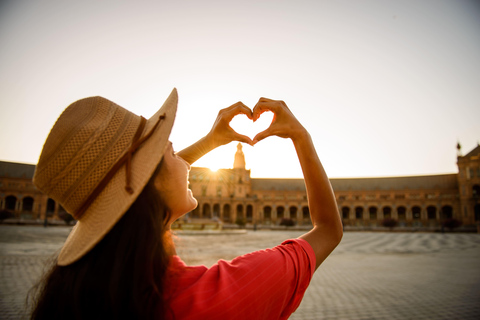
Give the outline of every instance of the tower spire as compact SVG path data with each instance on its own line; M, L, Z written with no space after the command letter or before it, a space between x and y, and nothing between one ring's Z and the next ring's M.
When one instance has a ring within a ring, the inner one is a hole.
M462 155L461 149L461 145L459 141L457 141L457 148L456 146L457 150L457 157L461 157Z
M237 148L237 152L236 150L235 156L233 168L236 169L245 169L245 157L243 152L241 143L238 143Z

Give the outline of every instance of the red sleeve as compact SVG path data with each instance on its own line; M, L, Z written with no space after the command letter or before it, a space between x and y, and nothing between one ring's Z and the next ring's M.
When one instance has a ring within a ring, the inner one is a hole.
M176 295L170 302L170 307L177 319L287 319L298 307L313 275L316 263L313 249L304 239L286 240L280 246L247 254L236 258L229 262L222 260L210 268L197 273L198 278L194 281L189 279L187 288L178 288ZM181 279L177 285L181 285Z

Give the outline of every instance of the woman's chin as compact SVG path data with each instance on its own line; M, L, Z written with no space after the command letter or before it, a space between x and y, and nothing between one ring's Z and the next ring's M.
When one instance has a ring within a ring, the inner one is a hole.
M198 202L196 198L195 199L190 189L188 189L188 193L190 197L189 196L189 201L191 205L189 209L186 213L192 211L198 206Z

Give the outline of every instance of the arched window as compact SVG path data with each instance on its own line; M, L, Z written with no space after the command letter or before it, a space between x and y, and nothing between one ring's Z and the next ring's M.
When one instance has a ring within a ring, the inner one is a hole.
M383 212L384 218L391 218L391 211L392 211L391 207L387 206L383 208Z
M295 206L290 206L289 208L290 218L294 220L296 220L297 216L297 212L298 208Z
M474 185L472 188L472 195L474 199L479 199L480 197L480 185Z
M228 222L232 221L231 220L231 209L229 204L225 204L223 208L223 221Z
M5 200L5 209L12 211L15 211L16 207L17 198L15 196L11 195L9 196L7 196Z
M276 209L277 213L277 217L278 219L282 219L284 217L284 213L285 209L283 206L278 206Z
M220 206L217 202L217 204L214 204L213 209L213 217L217 217L216 218L220 217Z
M238 204L236 208L237 218L238 219L243 219L244 217L243 206L242 204Z
M272 209L270 206L265 206L263 209L264 214L264 218L265 220L269 220L271 219L271 215Z
M55 201L53 199L49 198L48 197L46 211L47 217L52 217L54 215L55 207Z
M437 219L436 208L437 207L432 206L428 206L427 209L427 216L429 220L433 220Z
M251 205L247 205L246 210L246 218L248 222L252 222L253 220L253 206Z
M370 207L369 208L369 214L370 220L376 220L378 219L377 212L377 207L372 206Z
M412 207L412 216L413 220L419 220L421 217L421 208L419 206L416 206Z
M363 207L356 207L355 210L355 216L357 220L362 220L363 218Z
M310 219L310 215L309 208L308 206L304 206L303 208L302 206L302 216L304 221L309 221Z
M33 210L33 206L34 200L32 197L24 197L22 201L22 205L23 211L30 212L34 211Z
M403 206L399 206L397 209L398 220L401 220L402 221L406 220L406 208Z
M345 206L344 207L343 206L341 210L342 212L342 218L345 219L349 219L350 209L349 207Z

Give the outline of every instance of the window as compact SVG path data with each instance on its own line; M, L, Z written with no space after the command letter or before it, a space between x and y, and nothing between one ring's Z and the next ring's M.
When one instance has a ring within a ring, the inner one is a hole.
M391 218L391 214L392 210L391 207L390 207L387 206L383 208L383 212L384 218Z
M349 219L350 208L348 207L344 207L346 206L342 207L342 218L345 219Z
M356 219L360 220L363 219L363 208L361 207L356 207L355 210L355 215Z
M414 206L412 209L412 218L415 220L419 220L421 217L421 208L418 206Z

